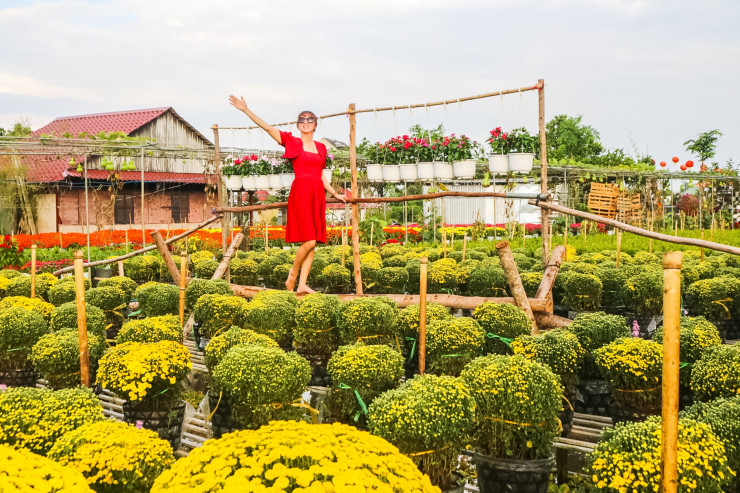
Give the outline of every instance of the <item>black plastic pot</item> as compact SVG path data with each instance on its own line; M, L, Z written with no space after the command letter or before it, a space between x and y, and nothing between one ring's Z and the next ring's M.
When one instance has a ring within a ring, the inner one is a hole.
M620 422L642 422L646 421L648 417L662 414L661 413L660 403L657 407L638 409L619 406L612 402L609 408L609 413L613 424L615 425Z
M35 387L37 379L37 375L35 369L28 369L24 370L12 370L0 371L0 384L5 385L8 387Z
M181 404L173 408L164 410L157 410L143 409L133 405L129 401L123 403L123 421L127 423L139 426L157 432L160 438L167 440L176 451L180 446L182 429L185 413L185 402L181 400Z
M576 387L582 399L574 403L575 411L581 413L604 416L609 416L609 407L611 399L611 390L607 380L582 380Z
M327 371L327 366L330 355L323 354L319 354L308 352L300 348L296 348L296 353L307 360L311 367L312 372L311 379L308 385L310 386L331 387L331 378Z
M211 427L214 438L220 438L223 434L231 432L235 429L231 416L231 410L232 408L230 399L225 395L209 390L207 394L209 401L209 407L211 415Z
M563 411L559 412L558 415L562 425L562 431L561 436L566 437L571 430L575 411L576 400L577 392L575 388L567 389L562 402L563 407Z
M550 480L550 474L555 462L554 454L546 459L532 460L502 459L476 454L473 458L477 468L479 489L481 493L498 493L502 492L515 493L547 493Z

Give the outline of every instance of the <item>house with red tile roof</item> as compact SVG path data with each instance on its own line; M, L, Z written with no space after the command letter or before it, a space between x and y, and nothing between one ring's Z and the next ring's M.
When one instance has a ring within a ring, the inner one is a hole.
M26 169L25 183L41 187L42 193L36 195L36 224L38 232L83 232L88 222L91 231L112 227L116 229L165 227L182 228L197 224L211 216L210 210L215 204L215 187L207 194L208 185L216 185L205 155L214 145L170 107L61 117L33 132L32 137L51 142L58 151L23 155L22 164ZM147 152L144 145L139 145L139 150L126 153L112 151L108 154L100 148L88 147L83 155L75 145L61 146L65 138L75 142L100 133L117 132L151 142L159 149L184 149L180 156L175 152Z

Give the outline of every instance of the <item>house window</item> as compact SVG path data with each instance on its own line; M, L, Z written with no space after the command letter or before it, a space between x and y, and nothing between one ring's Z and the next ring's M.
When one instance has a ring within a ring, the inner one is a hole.
M171 206L172 222L177 223L188 223L189 203L189 194L186 192L178 191L171 194Z
M121 193L119 192L116 196L115 209L114 213L115 217L115 224L133 224L134 220L134 206L135 196Z

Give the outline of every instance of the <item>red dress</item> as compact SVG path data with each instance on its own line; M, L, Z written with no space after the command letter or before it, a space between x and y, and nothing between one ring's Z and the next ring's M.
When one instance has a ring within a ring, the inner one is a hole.
M314 240L321 243L326 243L326 222L325 218L326 204L325 191L322 179L322 170L325 166L326 158L326 149L323 144L316 142L317 153L304 151L302 140L287 132L280 131L281 143L285 148L284 158L289 159L293 166L295 178L291 187L288 203L286 234L285 240L290 243Z

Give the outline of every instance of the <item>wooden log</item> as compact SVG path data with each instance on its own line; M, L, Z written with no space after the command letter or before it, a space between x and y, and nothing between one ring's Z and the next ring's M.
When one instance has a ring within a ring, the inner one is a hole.
M501 262L501 265L507 278L508 284L516 305L520 307L531 321L532 327L532 334L535 335L539 333L538 327L534 318L533 312L525 291L522 284L521 279L508 242L503 241L496 244L496 248Z
M561 327L568 327L572 322L572 320L549 313L534 311L534 316L539 328L543 330Z
M541 195L548 195L547 151L546 136L545 109L545 88L544 79L539 79L536 87L538 91L538 120L540 148L541 172ZM549 212L542 208L541 213L542 256L542 261L543 265L547 265L548 261L549 251L551 244L551 233L549 225Z
M565 254L566 247L563 244L554 248L545 269L541 283L535 296L535 298L552 298L552 289L561 264Z
M425 371L426 341L426 313L427 291L427 274L428 258L425 257L420 259L420 293L419 297L420 301L419 306L419 372L423 375Z
M664 331L663 352L662 393L662 411L661 470L662 492L677 492L678 482L677 455L678 437L680 342L681 278L682 252L666 252L663 257L664 279L664 312L663 327Z
M89 363L89 359L87 339L87 330L86 313L83 256L82 250L78 250L73 253L74 265L73 264L75 279L76 301L78 329L79 354L80 360L80 376L82 386L90 387Z
M616 228L616 240L617 244L616 263L616 268L618 269L620 268L621 258L621 251L622 235L622 231L620 228Z
M352 216L351 220L352 224L353 265L354 266L355 288L357 294L361 295L363 291L360 263L359 242L359 205L355 202L359 197L359 191L357 179L356 146L356 124L355 103L349 104L349 122L350 126L349 145L350 170L351 172Z
M239 246L244 238L244 236L240 231L234 238L223 257L216 270L211 278L212 280L217 279L221 279L228 269L230 261Z
M120 256L108 259L83 264L85 268L99 265L103 265L116 262L156 249L156 245L151 245L151 246ZM219 219L221 216L217 214L214 216L187 231L171 238L164 243L166 244L170 244L188 236L193 233ZM58 276L64 273L70 272L75 268L72 266L57 270L52 275ZM128 248L128 237L126 240L126 245Z
M31 298L35 298L36 284L36 265L37 245L33 244L31 247Z
M118 275L122 277L124 276L124 265L122 261L119 261L117 262L118 266Z
M702 247L733 254L740 255L740 248L733 246L690 238L686 238L668 235L657 232L653 232L618 221L575 210L547 202L540 202L537 204L534 200L530 200L529 204L562 212L566 212L569 214L617 227L627 232L654 239L671 243L693 246L701 248Z
M463 262L466 258L467 242L467 233L465 233L463 240L462 258Z
M170 252L166 244L159 231L153 231L151 235L160 254L172 278L175 285L180 285L180 275Z
M179 316L180 326L184 328L185 298L185 294L187 283L187 252L182 252L181 257L180 275L179 286Z

